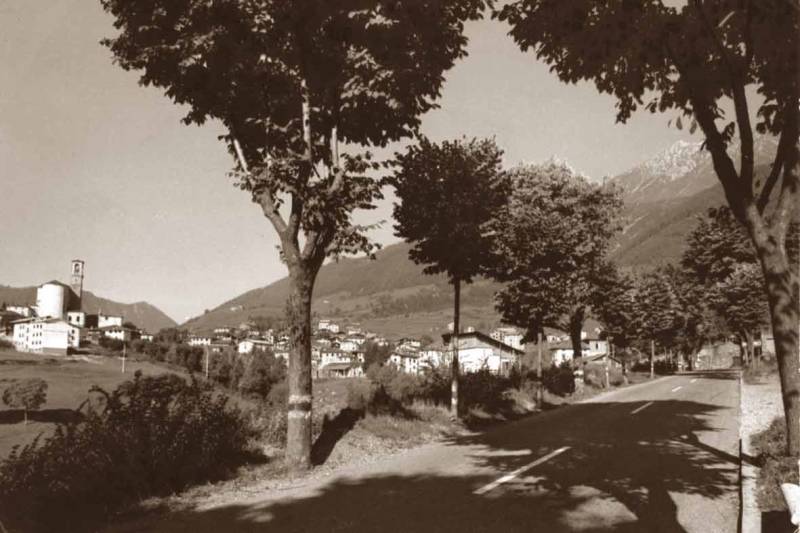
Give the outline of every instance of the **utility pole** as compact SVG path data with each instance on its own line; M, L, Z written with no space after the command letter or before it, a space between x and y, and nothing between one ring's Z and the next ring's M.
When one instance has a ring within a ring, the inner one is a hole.
M123 340L123 345L122 362L121 371L124 375L125 372L126 360L126 351L127 345Z
M210 359L209 351L209 347L205 346L205 377L205 378L207 382L209 378L209 357Z
M650 379L654 379L654 365L655 347L654 340L651 339L650 348L651 346L650 355Z
M542 371L542 347L543 337L542 332L540 329L537 333L537 370L536 368L538 385L537 388L536 399L538 408L541 408L543 401L543 394Z
M604 356L605 366L604 370L605 376L605 388L610 388L609 367L609 360L611 345L609 341L609 347L606 351L605 358Z
M456 277L453 282L454 288L454 322L453 335L450 339L454 341L452 346L453 356L451 363L451 416L454 420L458 420L459 416L459 357L458 350L460 327L460 279Z

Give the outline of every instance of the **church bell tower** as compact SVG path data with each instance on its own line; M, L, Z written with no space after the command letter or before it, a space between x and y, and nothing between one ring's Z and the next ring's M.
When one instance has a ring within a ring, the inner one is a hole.
M84 273L84 260L74 259L71 264L71 289L77 297L77 301L75 306L76 310L81 310L81 304Z

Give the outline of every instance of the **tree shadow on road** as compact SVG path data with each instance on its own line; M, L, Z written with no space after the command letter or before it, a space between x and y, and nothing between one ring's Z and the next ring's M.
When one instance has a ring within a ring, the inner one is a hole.
M111 528L112 532L153 531L202 533L215 531L272 532L318 531L391 532L463 531L476 532L632 532L675 533L687 530L680 522L676 495L699 495L713 502L735 500L739 458L730 450L718 450L707 444L697 445L704 436L728 429L712 427L709 419L721 407L689 401L655 401L646 411L647 417L632 417L629 412L643 402L593 403L575 405L504 426L483 434L456 437L426 453L438 453L440 458L423 464L396 457L382 464L379 474L362 471L353 477L341 477L329 483L309 480L300 495L287 496L290 492L248 496L254 503L243 503L151 516ZM504 473L511 472L565 445L569 450L483 495L474 492ZM448 459L466 453L467 467L447 468ZM704 531L715 531L712 519Z

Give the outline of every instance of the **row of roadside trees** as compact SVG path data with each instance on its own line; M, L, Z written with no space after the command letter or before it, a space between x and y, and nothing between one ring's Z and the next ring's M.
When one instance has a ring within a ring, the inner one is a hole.
M293 348L289 364L287 461L297 468L309 468L311 443L311 300L316 276L326 257L374 250L362 227L352 223L353 210L372 208L381 194L380 181L371 177L382 168L368 149L418 134L421 115L434 107L444 82L444 73L466 54L465 22L481 18L487 11L510 26L511 36L522 50L533 50L564 82L589 81L618 100L618 120L624 123L639 106L653 112L677 113L702 132L735 219L746 227L763 275L781 373L790 450L800 454L800 359L798 355L798 276L791 270L785 246L788 227L798 201L798 140L800 87L800 5L797 0L691 2L675 7L656 1L571 1L567 10L561 0L516 0L495 8L490 0L327 2L259 0L232 2L152 0L100 0L114 19L118 34L104 41L122 68L141 71L140 83L161 88L171 99L187 108L186 123L218 122L226 129L221 139L236 162L232 174L241 189L248 192L274 228L280 240L280 256L288 268L291 288L287 311ZM780 138L776 159L763 179L757 179L753 158L753 128ZM735 133L740 141L738 166L729 147ZM754 126L750 110L754 92L758 119ZM733 112L726 112L722 102L732 100Z

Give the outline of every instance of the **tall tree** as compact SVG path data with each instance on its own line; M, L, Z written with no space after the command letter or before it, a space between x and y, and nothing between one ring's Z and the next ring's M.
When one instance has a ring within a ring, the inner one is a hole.
M509 200L488 226L494 234L495 253L502 258L493 270L493 277L507 284L497 294L497 307L505 321L526 329L526 340L533 340L543 326L552 326L569 332L576 358L581 356L581 332L586 313L597 296L597 290L611 269L606 257L610 240L618 228L617 216L622 206L620 192L615 188L596 185L572 172L567 166L555 163L520 166L508 172L512 190Z
M397 171L391 179L400 200L394 207L396 234L413 244L408 256L416 263L427 265L423 271L427 274L446 273L454 289L454 330L451 339L453 344L451 402L451 413L458 417L458 341L460 313L460 291L462 283L469 283L493 263L491 237L483 227L506 201L508 189L506 180L502 179L501 166L502 153L493 140L464 139L434 143L422 137L418 145L413 145L397 157Z
M724 207L710 208L690 234L681 261L682 267L701 289L709 306L726 325L729 330L737 335L745 348L745 360L752 360L753 337L762 326L768 325L769 309L757 256L744 228L735 219L729 208ZM797 241L796 225L792 224L790 228L790 237L787 241L787 253L791 260L796 260Z
M763 277L756 264L742 264L737 266L731 274L715 286L710 293L710 298L712 305L724 320L730 329L739 335L741 344L745 347L745 360L750 363L754 360L753 345L754 337L760 330L762 326L768 325L768 310L763 285Z
M799 278L786 253L787 231L800 199L800 148L798 144L800 116L800 0L690 0L677 6L666 6L662 0L515 0L503 6L497 16L511 25L511 36L523 50L532 49L564 82L593 81L600 92L612 94L617 100L617 121L624 122L641 106L652 112L677 112L677 126L686 118L701 129L716 172L734 216L744 225L752 242L764 276L779 364L790 454L800 454L800 359L798 351ZM778 147L770 168L765 173L757 173L754 158L754 131L779 137ZM732 109L724 110L723 101L732 100ZM732 143L735 134L740 143Z
M450 2L407 0L284 1L280 0L100 0L104 8L114 16L119 35L104 41L122 68L142 71L140 84L161 87L174 102L187 106L186 124L216 120L227 129L221 139L237 162L232 173L239 187L248 192L279 235L281 258L288 268L291 288L286 310L293 350L289 362L287 462L297 469L310 467L312 386L311 377L311 299L316 276L327 256L374 250L361 227L353 224L350 216L355 209L369 209L380 195L380 185L366 174L377 167L366 147L381 146L417 132L421 115L434 107L446 72L465 52L464 21L481 18L485 0L458 0Z

